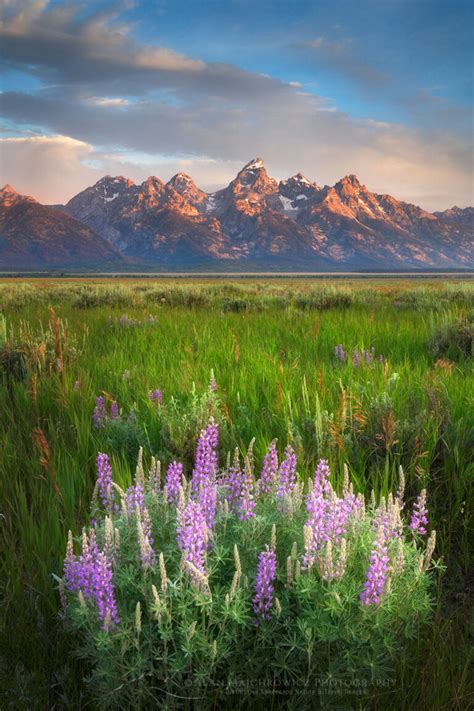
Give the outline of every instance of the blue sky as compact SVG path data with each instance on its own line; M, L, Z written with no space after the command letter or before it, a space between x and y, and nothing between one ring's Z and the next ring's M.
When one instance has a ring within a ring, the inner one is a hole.
M247 160L261 154L271 174L280 179L300 170L319 183L332 183L346 173L356 173L369 188L435 209L472 203L473 3L457 0L400 0L320 1L240 0L70 3L44 0L7 0L0 11L1 126L0 179L47 202L63 201L105 173L122 173L138 181L154 173L165 179L181 169L191 174L199 185L208 191L224 185Z

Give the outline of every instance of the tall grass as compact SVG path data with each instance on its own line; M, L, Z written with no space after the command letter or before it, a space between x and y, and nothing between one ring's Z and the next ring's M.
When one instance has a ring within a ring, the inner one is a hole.
M433 345L439 331L445 339L450 324L465 323L474 301L471 283L368 282L318 285L313 282L190 283L180 284L140 282L113 284L53 281L48 283L0 283L0 308L7 321L2 337L10 350L23 347L21 332L44 343L51 305L67 327L69 342L74 345L60 370L30 363L26 375L11 378L6 365L0 376L0 524L2 611L2 644L0 667L4 705L25 708L81 707L83 666L68 655L68 645L57 622L58 603L51 574L60 573L66 532L83 522L94 485L94 459L98 450L111 454L116 480L124 484L131 480L131 464L141 443L158 456L181 456L184 445L192 450L194 443L181 437L194 382L198 393L206 387L213 367L225 409L224 450L237 441L244 450L254 436L257 461L262 458L269 441L277 436L281 446L291 440L299 456L298 469L305 476L312 474L318 457L327 456L337 475L347 461L359 491L387 494L395 486L399 463L406 469L408 497L427 486L433 525L438 531L437 555L442 557L447 572L438 581L436 620L412 646L410 657L400 660L395 687L372 702L385 708L467 708L468 687L468 574L470 562L472 447L474 440L472 362L468 353L448 349L441 359ZM118 402L124 415L135 411L137 428L112 433L93 429L91 419L95 398L101 392ZM386 362L356 366L335 360L333 347L341 342L347 350L375 347ZM152 312L159 319L153 327L120 328L110 322L124 313L139 321ZM163 389L168 421L147 398L149 388Z

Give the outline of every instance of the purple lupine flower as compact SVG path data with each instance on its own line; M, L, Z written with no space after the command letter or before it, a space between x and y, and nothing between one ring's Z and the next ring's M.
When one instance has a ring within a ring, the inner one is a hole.
M226 489L226 499L231 510L235 509L240 499L244 478L244 473L241 468L240 465L238 452L236 451L233 462L225 477L224 482Z
M264 458L263 466L259 481L257 483L257 489L259 494L266 495L270 493L274 486L278 471L278 454L276 446L276 440L273 440L269 446L266 454Z
M315 473L314 480L314 485L313 489L317 491L321 495L329 493L330 487L328 480L331 473L328 461L324 459L320 459L317 466Z
M178 545L184 556L184 560L192 564L200 573L205 574L205 557L207 546L207 528L204 513L199 502L190 500L184 509L180 511L178 516L177 537Z
M94 426L98 429L104 428L108 418L108 416L103 396L97 396L95 406L92 417Z
M359 350L355 349L353 352L352 357L352 362L355 367L359 366L361 362L361 354Z
M331 492L326 510L326 532L328 537L334 542L339 541L346 533L350 516L354 509L356 499L352 500L350 496L339 498L331 488Z
M76 569L77 577L77 589L82 590L85 600L93 598L94 589L93 580L94 566L98 553L98 548L92 530L89 542L86 533L83 533L82 542L82 549Z
M363 353L364 359L366 364L370 364L372 361L372 355L370 351L366 350L364 350Z
M296 481L296 455L291 445L288 445L285 450L284 458L280 466L278 486L277 493L277 497L282 498L290 495L294 488Z
M378 605L384 590L387 578L389 566L389 561L387 541L383 525L379 526L371 554L366 580L363 591L360 595L360 600L363 605L369 605L371 604Z
M111 419L116 420L120 419L120 415L118 403L116 401L112 401L111 405L110 406L110 415Z
M216 450L218 442L218 429L212 418L211 418L207 427L201 431L196 450L195 465L192 477L192 488L194 496L198 498L205 516L207 525L209 529L213 528L217 499L216 476L218 468L218 462Z
M192 477L192 489L196 494L204 482L211 476L215 476L218 469L218 463L216 450L218 442L218 429L217 425L211 417L207 428L201 430L196 449L195 464Z
M133 485L127 488L126 495L127 508L130 512L134 513L137 508L141 511L144 506L144 494L143 485L139 482L135 482Z
M360 507L360 501L353 493L352 488L348 488L344 490L342 499L337 496L328 480L330 473L329 464L324 460L320 460L315 477L315 488L321 487L321 491L323 491L327 502L325 527L328 538L334 543L338 543L342 537L346 535L350 518Z
M342 345L340 344L336 345L334 349L334 353L336 357L339 361L343 363L346 361L347 357Z
M306 509L308 516L305 528L305 554L303 558L303 567L310 569L314 565L316 555L322 547L328 538L326 531L326 513L327 503L324 497L325 486L327 483L325 479L325 471L324 466L321 466L322 459L316 472L312 489L306 499Z
M163 402L163 394L161 390L157 388L156 389L148 391L148 397L150 401L151 402L155 404L161 405Z
M276 577L276 556L275 551L271 550L267 546L265 551L263 551L259 554L257 575L254 588L255 594L253 600L253 609L256 616L255 623L259 624L260 620L271 619L271 610L273 606L274 594L274 584Z
M99 552L96 557L92 570L92 577L93 597L98 609L99 616L103 624L103 629L107 631L111 623L117 625L120 621L118 614L117 607L112 579L112 569L111 564L104 552Z
M167 499L168 503L178 504L179 496L179 491L181 484L181 480L183 473L183 466L180 462L173 461L168 467L166 475L166 481Z
M424 488L415 502L409 527L414 532L424 536L427 532L428 521L426 503L426 491Z
M303 566L309 570L314 565L317 555L328 541L332 543L338 543L346 533L350 518L360 507L360 502L352 491L348 490L343 498L339 498L334 491L328 480L330 469L327 460L320 460L317 467L312 488L306 499L306 508L308 516L305 526L305 553L303 557Z
M108 511L111 512L115 510L115 501L112 484L112 469L110 464L108 454L98 452L96 461L97 471L97 480L99 492L103 507Z

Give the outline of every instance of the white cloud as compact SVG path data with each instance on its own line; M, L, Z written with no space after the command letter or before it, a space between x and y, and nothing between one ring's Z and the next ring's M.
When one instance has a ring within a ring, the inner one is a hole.
M72 192L76 192L83 188L89 181L97 179L96 172L88 168L82 162L92 153L92 147L86 143L67 136L46 136L11 137L0 139L0 184L10 183L19 193L31 195L41 202L60 202Z
M99 106L108 107L124 107L129 105L130 101L124 98L96 97L89 97L86 101L89 103Z

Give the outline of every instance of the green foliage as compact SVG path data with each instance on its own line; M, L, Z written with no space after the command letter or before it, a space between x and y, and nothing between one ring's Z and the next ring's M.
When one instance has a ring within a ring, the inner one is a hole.
M91 670L88 681L93 697L101 708L144 708L152 704L159 708L182 708L184 701L199 698L199 708L208 708L210 703L236 708L248 708L248 695L235 695L230 703L229 694L237 691L239 683L251 684L259 696L265 689L285 688L288 693L304 689L313 708L322 684L331 678L335 684L344 684L345 698L350 699L356 686L369 690L381 684L392 685L395 661L406 652L406 640L417 638L432 609L430 576L419 569L424 561L424 546L409 536L403 544L404 566L400 573L395 570L399 546L394 538L389 547L393 573L380 605L363 607L359 600L374 539L375 508L365 517L355 519L348 534L349 550L345 571L340 579L325 581L316 569L300 571L306 513L296 494L283 512L271 495L258 502L256 519L240 521L239 516L220 506L206 563L209 589L196 588L181 565L181 554L176 543L176 511L156 489L155 481L145 481L146 504L150 512L155 548L163 554L163 563L144 569L141 565L136 519L132 513L114 515L112 523L118 544L114 557L114 581L121 623L107 632L102 631L95 604L82 602L77 594L68 595L68 605L64 615L68 629L75 635L72 645L75 654L87 662ZM259 552L272 545L272 526L276 532L277 577L272 619L256 625L252 606L253 588ZM103 512L92 510L99 547L105 545L105 526Z

